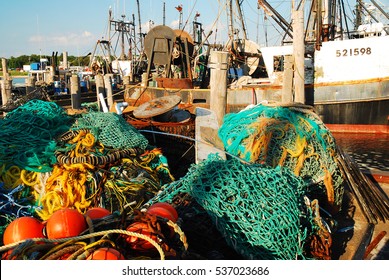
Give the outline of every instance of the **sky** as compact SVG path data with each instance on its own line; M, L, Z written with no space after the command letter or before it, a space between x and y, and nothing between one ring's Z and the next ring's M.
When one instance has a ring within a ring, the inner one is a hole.
M108 12L111 7L114 20L121 20L124 13L125 20L132 21L132 15L135 15L136 30L138 27L138 19L137 0L2 0L0 4L0 57L6 57L35 54L50 55L54 52L66 52L70 55L83 56L93 51L97 41L101 39L107 39L108 17ZM191 32L192 22L197 12L201 15L196 20L202 23L206 34L211 30L213 31L210 41L214 43L222 43L227 40L228 26L225 9L225 0L139 0L140 14L142 32L147 32L150 27L164 24L163 10L165 5L165 24L173 29L177 29L180 14L176 7L182 5L182 17L186 32ZM279 43L280 29L273 29L275 23L268 19L265 19L263 10L257 8L257 0L243 0L242 5L249 39L261 45L275 45ZM286 19L290 19L291 0L268 0ZM385 6L389 8L389 0L375 0ZM346 7L353 6L353 0L345 0ZM234 26L239 27L237 21Z

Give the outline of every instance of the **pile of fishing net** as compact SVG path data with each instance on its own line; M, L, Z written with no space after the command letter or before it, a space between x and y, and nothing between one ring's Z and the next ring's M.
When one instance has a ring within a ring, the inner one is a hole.
M0 217L3 228L17 217L31 215L46 221L58 209L71 208L83 213L92 207L104 207L113 213L133 210L152 198L159 190L161 186L174 180L167 165L167 160L160 149L149 145L147 139L115 113L89 112L76 115L68 115L65 110L53 102L31 100L8 114L0 122Z
M336 145L335 140L329 131L318 117L308 106L284 107L259 105L237 113L226 115L219 131L219 137L223 142L225 150L229 153L243 159L248 162L262 163L271 167L284 166L302 179L312 181L309 190L310 197L317 198L322 206L326 206L330 212L336 212L340 209L344 192L342 175L336 160Z
M336 213L341 208L344 189L342 176L336 161L336 147L334 139L329 131L313 112L305 107L272 107L260 105L238 113L226 115L219 131L219 135L229 155L225 161L213 154L206 160L190 168L186 176L165 187L154 200L165 201L176 204L182 216L193 228L182 226L190 242L197 242L194 248L204 243L213 245L214 253L222 258L231 253L224 250L220 237L244 259L302 259L307 258L330 259L332 241L329 227L320 216L319 204L325 206L329 212ZM207 248L203 248L197 253L207 255ZM208 227L203 227L204 222Z
M0 164L8 166L14 165L26 170L40 172L46 172L51 170L53 165L56 161L54 154L57 145L56 144L55 138L69 129L73 121L61 107L52 102L47 102L39 100L32 100L27 103L10 112L2 119L0 119Z
M177 205L178 211L184 219L189 219L196 236L203 234L203 240L197 239L200 244L208 241L214 250L219 250L219 255L225 255L223 247L217 248L212 241L219 237L209 233L212 227L208 222L205 227L197 227L194 221L199 219L201 211L206 212L211 218L212 223L224 238L227 244L245 259L303 259L307 257L308 253L303 250L309 235L313 235L317 225L313 220L314 214L305 202L306 184L302 179L292 174L288 169L279 167L272 168L259 164L246 164L236 159L224 160L215 155L210 155L207 160L191 167L186 176L164 187L162 191L156 196L155 201L163 201ZM198 246L191 243L191 232L183 226L184 231L188 237L188 243L194 247ZM198 210L190 213L187 210L189 204Z

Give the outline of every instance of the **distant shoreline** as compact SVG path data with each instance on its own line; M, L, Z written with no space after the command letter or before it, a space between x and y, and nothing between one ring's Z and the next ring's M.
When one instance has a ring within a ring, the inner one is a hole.
M17 75L15 76L9 76L12 78L28 78L28 75ZM4 79L3 78L3 76L0 76L0 80Z

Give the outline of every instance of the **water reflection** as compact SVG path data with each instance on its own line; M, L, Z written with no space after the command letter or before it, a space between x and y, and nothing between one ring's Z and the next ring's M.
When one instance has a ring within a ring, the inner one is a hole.
M370 169L376 171L382 171L389 172L389 134L383 134L351 133L333 133L334 138L335 137L337 145L350 155L359 166L361 170Z

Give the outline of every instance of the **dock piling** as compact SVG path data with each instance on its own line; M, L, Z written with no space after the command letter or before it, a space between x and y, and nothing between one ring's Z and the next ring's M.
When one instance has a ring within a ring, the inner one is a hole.
M80 80L78 76L76 75L72 75L70 78L70 83L71 101L72 109L80 109L81 107L81 97L80 84Z
M218 51L212 51L210 57L209 63L210 73L210 109L215 112L219 125L221 125L223 121L224 116L226 112L227 100L227 79L228 57L228 52Z

